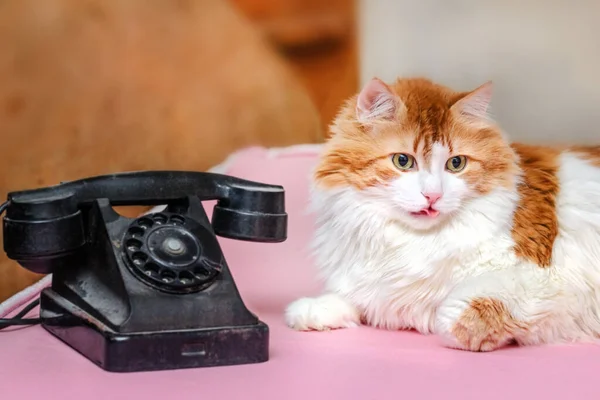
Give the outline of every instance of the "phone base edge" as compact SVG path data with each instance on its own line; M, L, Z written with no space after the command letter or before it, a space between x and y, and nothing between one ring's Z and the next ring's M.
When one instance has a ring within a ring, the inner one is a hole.
M44 303L52 302L50 311L41 310L42 326L45 330L96 365L108 372L139 372L240 365L262 363L269 360L269 328L265 323L259 320L257 324L236 326L167 331L128 333L120 333L112 331L94 323L93 318L89 315L82 316L71 313L46 296Z

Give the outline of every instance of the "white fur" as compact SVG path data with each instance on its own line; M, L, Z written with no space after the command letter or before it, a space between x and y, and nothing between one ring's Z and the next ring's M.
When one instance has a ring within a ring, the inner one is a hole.
M518 343L531 344L592 340L600 331L600 170L572 154L565 153L560 160L560 192L556 205L561 230L555 242L552 267L543 268L515 256L511 232L512 217L519 200L516 188L497 189L485 196L475 196L458 177L443 171L441 165L448 155L444 148L436 148L430 165L414 173L405 174L388 189L381 187L363 191L351 189L329 190L313 189L312 204L317 220L314 244L317 266L325 284L324 294L314 299L300 299L289 306L285 315L288 325L298 330L336 328L355 325L360 316L370 325L387 329L416 329L422 333L439 335L446 346L461 348L450 330L473 299L483 297L502 300L514 318L531 326L526 335L514 338ZM441 188L444 194L438 205L442 213L436 221L414 220L408 213L427 205L421 193L430 186L434 189Z
M354 327L359 325L360 321L360 315L355 307L352 306L337 294L330 293L316 298L302 298L293 303L287 311L286 315L288 325L298 330L323 330Z

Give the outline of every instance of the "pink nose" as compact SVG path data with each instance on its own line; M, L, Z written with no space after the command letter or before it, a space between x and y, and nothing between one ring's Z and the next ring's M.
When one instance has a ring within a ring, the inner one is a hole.
M443 196L442 195L441 193L423 193L423 195L428 201L430 206L431 205L432 205Z

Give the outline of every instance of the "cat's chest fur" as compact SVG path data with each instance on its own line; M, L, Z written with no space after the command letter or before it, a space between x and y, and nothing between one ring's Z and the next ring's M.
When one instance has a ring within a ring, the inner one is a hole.
M510 206L503 209L508 215L498 215L496 210L485 210L490 206L483 201L480 208L483 213L475 213L465 216L466 220L432 234L421 234L404 228L375 207L367 206L350 193L333 198L329 198L325 207L321 209L315 242L317 260L328 290L342 294L360 309L367 324L389 329L414 328L424 333L431 332L434 326L436 309L456 285L468 278L492 270L511 268L515 266L516 260L511 250L513 244L510 238L509 225L503 225L500 221L510 220Z

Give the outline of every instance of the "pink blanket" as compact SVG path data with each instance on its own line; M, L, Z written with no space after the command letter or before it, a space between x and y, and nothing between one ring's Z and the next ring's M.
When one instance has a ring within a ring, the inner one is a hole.
M435 337L426 337L413 332L392 332L363 327L340 331L301 333L290 330L283 324L283 310L288 303L298 297L317 293L319 288L306 247L312 227L312 218L306 211L309 173L315 161L318 146L297 146L292 148L271 150L252 148L236 154L219 170L240 177L285 186L289 216L289 239L283 244L261 244L219 239L245 302L271 328L271 359L264 364L198 369L118 374L105 372L37 326L0 331L0 399L101 399L105 400L170 399L275 399L279 400L310 399L501 399L600 399L600 389L595 382L600 371L600 348L592 345L581 345L531 348L511 348L491 353L477 354L442 348ZM48 283L47 279L0 305L0 316L13 315Z

